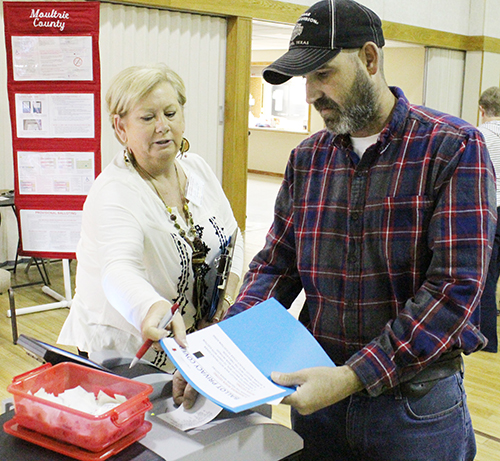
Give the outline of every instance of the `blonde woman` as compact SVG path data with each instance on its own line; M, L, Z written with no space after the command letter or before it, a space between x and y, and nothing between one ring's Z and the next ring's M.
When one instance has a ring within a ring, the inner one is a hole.
M107 349L135 354L145 339L159 340L167 332L157 328L159 321L177 301L180 315L174 316L173 329L181 345L186 333L206 324L210 295L215 275L214 262L238 226L220 183L206 162L198 155L186 152L184 108L186 97L184 84L180 77L163 63L151 66L128 68L117 75L107 92L106 101L115 135L124 147L104 170L94 183L84 205L81 237L77 250L76 292L69 315L59 336L58 343L75 346L86 353ZM220 300L214 319L220 319L228 308L237 286L243 265L243 244L241 235L237 239L231 274L228 280L227 296ZM162 352L151 359L158 366L166 358Z

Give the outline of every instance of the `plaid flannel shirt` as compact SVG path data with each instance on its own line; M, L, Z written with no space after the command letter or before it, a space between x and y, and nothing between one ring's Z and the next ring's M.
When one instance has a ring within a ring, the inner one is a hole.
M481 348L485 341L477 326L477 307L486 275L496 223L495 182L493 169L482 137L476 129L460 119L409 103L400 89L390 88L398 99L389 123L360 159L353 151L349 136L334 135L325 130L311 136L292 151L276 202L274 220L263 248L252 261L238 298L228 315L233 315L269 297L274 297L288 307L303 287L306 295L307 326L335 363L351 365L370 394L375 396L409 379L444 352L455 349L470 353Z

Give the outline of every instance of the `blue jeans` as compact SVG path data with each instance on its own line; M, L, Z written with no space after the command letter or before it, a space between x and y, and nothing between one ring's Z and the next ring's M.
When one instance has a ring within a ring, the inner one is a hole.
M476 452L475 439L463 385L462 372L439 381L426 395L420 398L402 397L396 389L393 395L382 395L375 398L360 394L356 394L334 405L307 416L302 416L292 409L292 423L294 430L300 434L304 440L304 450L300 460L305 461L466 461L474 459Z

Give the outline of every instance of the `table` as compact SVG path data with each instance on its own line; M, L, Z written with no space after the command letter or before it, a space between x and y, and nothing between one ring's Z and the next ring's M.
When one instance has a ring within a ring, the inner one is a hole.
M10 206L15 214L16 213L14 201L14 194L11 190L7 192L2 192L0 195L0 207L8 207ZM1 213L0 215L0 225L1 223Z

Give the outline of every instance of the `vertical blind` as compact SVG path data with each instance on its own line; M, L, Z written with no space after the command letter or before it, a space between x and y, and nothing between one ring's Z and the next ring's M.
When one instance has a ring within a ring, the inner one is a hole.
M150 8L126 6L102 3L101 8L100 31L100 44L102 95L102 149L103 167L107 164L121 147L114 137L106 110L104 97L113 76L128 66L164 62L182 77L186 85L187 93L185 137L189 140L191 147L190 151L198 153L207 161L219 178L222 178L222 159L224 87L226 20L217 17L167 11Z
M426 63L424 87L424 105L458 117L462 117L462 99L464 83L465 63L465 52L438 48L426 48Z

